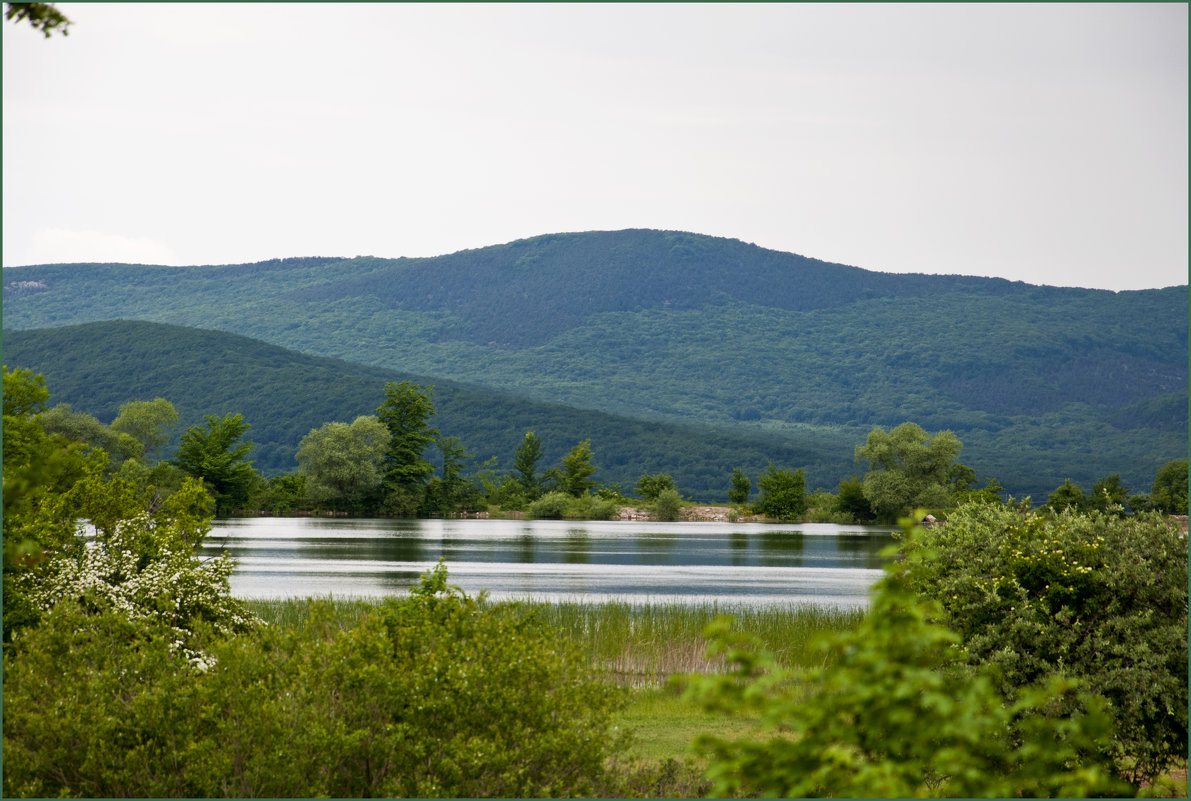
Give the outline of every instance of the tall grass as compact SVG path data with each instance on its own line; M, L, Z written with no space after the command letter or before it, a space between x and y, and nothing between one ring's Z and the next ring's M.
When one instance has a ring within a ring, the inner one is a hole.
M865 611L828 609L808 605L753 607L732 607L712 603L696 605L668 604L631 604L619 602L568 602L552 604L526 604L527 612L557 632L559 639L578 648L592 667L606 673L612 679L630 685L658 684L674 674L719 672L726 668L722 658L708 659L704 628L725 613L734 617L734 628L757 637L782 665L793 668L819 666L822 658L812 646L816 636L855 628ZM248 607L270 626L287 627L300 624L309 615L310 600L248 600ZM376 606L375 600L334 599L335 618L344 628L352 625Z

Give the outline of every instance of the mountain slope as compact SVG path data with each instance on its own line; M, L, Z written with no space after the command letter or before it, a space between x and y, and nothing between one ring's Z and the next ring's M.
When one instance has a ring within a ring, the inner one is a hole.
M820 474L833 475L849 454L847 447L796 448L753 435L720 433L705 427L648 424L638 420L522 400L473 387L304 355L237 335L146 322L118 321L6 333L4 360L9 367L26 367L45 375L51 394L50 404L65 403L110 423L124 402L164 397L173 402L181 417L178 432L201 422L204 414L242 413L250 424L257 468L268 474L295 470L297 444L310 430L330 421L350 421L360 414L371 414L383 400L384 382L409 380L435 386L433 397L437 412L431 421L444 435L458 436L480 463L495 455L505 470L526 431L534 430L543 440L543 467L555 464L579 440L590 438L600 470L595 478L630 489L642 472L671 472L683 491L711 501L725 499L731 470L740 465L756 476L772 458L783 464L807 465Z
M914 420L930 430L953 429L965 443L964 460L1021 493L1048 492L1067 478L1089 483L1108 472L1122 472L1139 488L1164 461L1185 455L1187 420L1187 287L1117 293L956 276L887 275L771 251L733 240L670 232L632 230L551 235L431 259L285 259L257 264L180 268L115 265L58 265L4 270L6 330L121 318L141 319L235 332L307 353L475 384L542 401L659 421L715 424L797 446L808 437L824 435L833 442L862 441L869 428Z

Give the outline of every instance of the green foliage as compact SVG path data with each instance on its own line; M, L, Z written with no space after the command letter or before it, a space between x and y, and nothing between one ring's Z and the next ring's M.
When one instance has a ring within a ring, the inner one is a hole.
M441 564L405 599L392 599L347 627L332 624L330 604L314 601L303 625L282 630L265 626L251 636L208 641L212 663L195 669L169 647L169 632L150 623L135 625L112 615L56 614L5 655L4 794L179 797L526 797L615 795L606 763L621 747L610 731L611 714L621 702L621 693L588 679L574 652L561 645L528 607L485 605L448 585Z
M384 464L386 486L390 493L417 494L433 473L433 467L425 457L426 450L438 435L438 431L430 426L428 419L436 413L431 397L435 388L404 381L399 383L389 382L385 384L385 401L376 410L377 417L389 430L390 438Z
M18 22L27 21L33 28L42 32L46 38L50 38L54 32L58 32L65 36L69 35L69 27L72 23L53 3L31 2L8 2L5 14L6 20Z
M675 488L666 488L659 491L653 503L654 513L658 521L669 522L678 520L681 514L682 498Z
M849 516L855 523L868 523L875 520L876 515L869 500L864 494L862 481L857 476L841 479L837 487L836 508L839 513Z
M1186 515L1188 511L1188 459L1180 459L1168 462L1158 470L1151 491L1151 501L1156 509L1172 514Z
M696 680L690 691L710 708L755 714L773 733L767 740L704 739L714 794L782 797L1055 796L1080 797L1128 790L1113 775L1101 753L1109 723L1096 698L1082 693L1075 683L1059 677L1005 702L990 675L958 668L958 636L934 621L938 606L921 602L909 586L902 563L897 563L874 590L870 612L856 629L823 640L823 659L831 664L800 673L778 667L770 654L748 638L733 634L726 621L712 629L712 652L724 654L736 666L733 674ZM912 542L923 533L904 520L906 542Z
M545 494L537 500L528 505L527 512L531 517L542 519L565 519L607 520L616 517L618 509L615 502L586 493L577 497L561 491L553 491Z
M204 415L205 426L192 426L184 433L173 463L191 476L204 481L211 489L216 502L217 512L225 512L247 506L257 476L248 457L253 447L253 442L239 442L250 427L241 414L229 414L220 419L214 415Z
M301 442L296 456L301 474L307 477L305 489L310 498L337 509L362 511L366 501L373 500L382 483L384 461L389 449L391 431L374 416L359 416L351 423L331 422L311 431Z
M1054 490L1048 497L1047 505L1055 511L1073 510L1077 512L1086 511L1090 506L1088 497L1081 487L1067 479L1064 483Z
M963 446L951 431L942 431L930 436L916 423L906 422L887 432L878 427L870 432L864 445L855 447L855 461L869 461L870 469L862 481L864 495L879 518L891 520L915 507L939 508L951 505L954 480L962 480L965 471L956 472L954 462Z
M132 437L103 424L91 415L73 411L69 404L59 404L41 414L41 423L47 434L58 434L68 440L79 443L90 449L98 449L104 451L109 457L109 469L114 469L130 458L139 458L143 453L143 446Z
M557 475L557 483L560 490L574 497L579 497L589 492L597 483L590 478L599 469L593 463L594 456L589 438L576 445L562 461L562 466Z
M677 485L670 474L660 473L653 475L646 473L637 478L636 489L642 499L649 501L655 501L664 490L671 490L677 492Z
M758 479L760 494L754 507L757 512L771 518L779 520L797 520L805 514L807 508L805 494L805 476L802 469L794 470L779 468L771 462L767 469Z
M175 407L168 400L159 397L151 401L134 401L122 405L117 416L110 426L112 430L132 437L141 444L142 454L147 458L155 454L170 441L173 428L178 424L179 417Z
M729 503L738 504L746 504L752 489L751 482L747 474L741 468L737 467L733 471L730 481L730 488L728 494Z
M293 511L311 508L307 487L307 477L301 473L270 477L259 487L252 504L257 508L276 514L283 514Z
M912 582L919 593L940 603L949 626L960 635L964 657L971 666L995 666L1002 690L1011 697L1057 675L1078 679L1086 689L1106 697L1112 721L1113 757L1135 779L1152 779L1187 754L1187 590L1187 536L1177 524L1158 515L1146 514L1123 519L1098 513L1031 511L997 505L969 504L951 514L946 526L933 528L905 544L913 565Z
M513 467L515 479L519 482L521 489L521 495L526 499L532 501L537 499L541 493L541 479L536 470L542 455L542 441L533 431L527 433L515 452Z

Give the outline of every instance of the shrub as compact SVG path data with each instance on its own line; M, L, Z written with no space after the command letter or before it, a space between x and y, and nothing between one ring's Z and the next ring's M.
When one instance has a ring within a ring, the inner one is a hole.
M304 624L282 631L266 626L254 634L206 643L216 663L201 673L170 649L167 628L151 620L131 621L112 614L82 616L61 605L5 654L4 794L49 796L496 797L584 796L608 789L608 765L622 743L611 734L610 718L622 691L589 680L576 654L562 648L529 606L484 604L447 585L445 568L438 566L407 599L392 599L348 628L335 623L329 602L315 602Z
M546 494L529 505L528 510L529 515L535 518L548 519L562 519L566 516L574 498L565 492L555 491Z
M659 493L654 503L654 511L658 521L669 522L679 519L682 506L682 499L676 489L665 489Z
M972 666L996 666L1003 691L1012 696L1054 675L1072 676L1107 699L1113 722L1114 755L1119 768L1135 781L1151 780L1187 754L1188 665L1187 614L1188 555L1186 534L1173 521L1155 514L1142 514L1123 519L1115 515L1023 510L996 505L969 504L953 512L946 526L931 529L906 546L910 554L934 554L914 562L913 585L922 595L940 602L950 626L960 635L966 660Z
M777 666L770 655L750 640L731 633L725 621L712 631L714 652L725 653L737 667L733 675L701 678L690 690L710 708L756 714L774 733L769 740L730 741L707 736L700 742L710 757L709 772L715 795L876 797L1064 795L1079 797L1128 789L1112 774L1102 753L1109 722L1095 698L1081 693L1073 681L1056 677L1007 703L988 674L957 668L959 636L933 621L938 605L921 602L910 588L901 566L893 565L874 593L870 612L855 631L834 635L823 643L825 666L801 674ZM922 533L905 522L907 542Z

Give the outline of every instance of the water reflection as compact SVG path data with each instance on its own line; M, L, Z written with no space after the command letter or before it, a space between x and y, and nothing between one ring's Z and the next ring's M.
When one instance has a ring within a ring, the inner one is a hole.
M862 605L882 563L881 549L892 541L888 530L856 526L689 523L651 523L536 521L448 521L261 518L218 521L204 549L208 554L225 550L240 561L231 581L234 594L244 597L279 597L321 595L375 597L405 591L440 558L446 559L453 582L472 594L488 589L493 597L644 601L712 601L751 604L801 602L840 606Z

